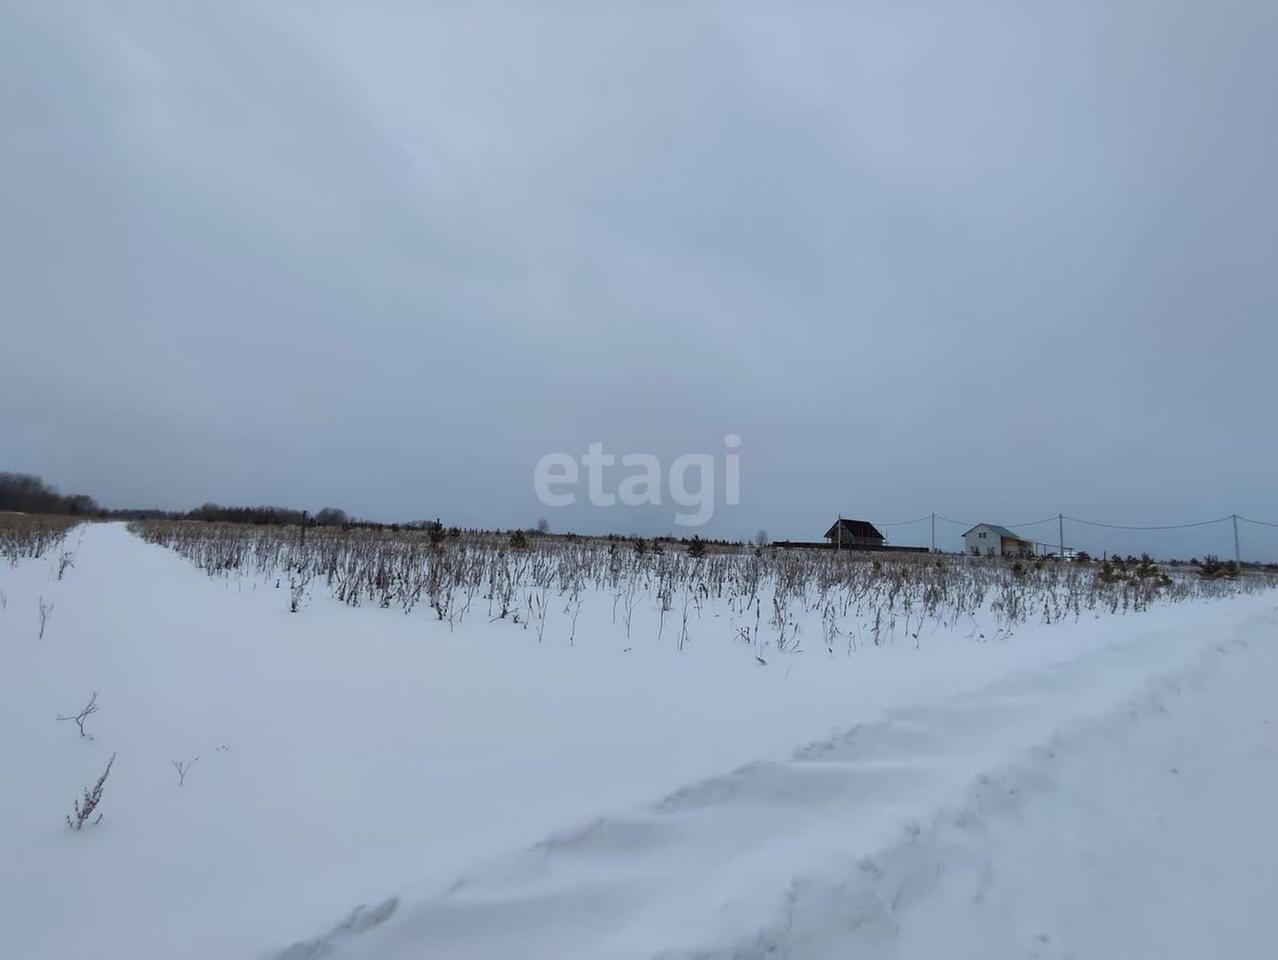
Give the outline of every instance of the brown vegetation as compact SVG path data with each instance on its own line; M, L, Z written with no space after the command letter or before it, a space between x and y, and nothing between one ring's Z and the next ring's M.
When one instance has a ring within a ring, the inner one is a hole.
M662 630L671 611L678 611L681 644L706 602L726 603L734 623L755 625L747 633L757 641L761 622L768 624L771 641L784 648L796 642L799 623L819 619L827 648L837 641L880 643L907 636L917 641L921 627L949 627L972 620L972 636L980 636L973 618L981 610L993 614L996 636L1032 619L1051 622L1098 610L1114 612L1143 610L1156 601L1175 601L1247 591L1274 584L1273 578L1256 573L1234 580L1206 580L1189 571L1163 568L1146 559L1118 575L1091 565L1064 563L1013 563L999 559L921 554L876 554L872 557L818 550L712 552L697 546L602 539L467 535L439 538L427 530L310 529L303 540L297 528L141 520L132 529L146 539L172 548L211 575L242 574L279 582L320 586L344 604L412 609L423 602L452 625L477 610L488 619L543 626L548 598L552 593L578 609L584 595L602 594L629 628L635 607L656 610Z

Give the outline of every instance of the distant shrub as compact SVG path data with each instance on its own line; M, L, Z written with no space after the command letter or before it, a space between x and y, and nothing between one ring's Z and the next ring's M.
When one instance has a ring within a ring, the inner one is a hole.
M329 507L325 507L318 511L314 517L314 523L318 526L341 526L348 522L348 517L345 511L339 508Z
M510 534L509 543L512 549L521 550L525 550L529 548L530 542L528 535L522 530L515 530Z
M1097 579L1107 584L1121 583L1126 584L1140 584L1156 593L1161 588L1169 586L1174 582L1148 554L1142 554L1141 558L1130 557L1124 558L1117 556L1104 562Z
M1164 573L1159 565L1152 559L1148 553L1143 553L1132 571L1132 576L1136 579L1150 583L1156 584L1161 587L1171 586L1172 579Z
M1204 579L1212 580L1227 579L1237 579L1239 572L1238 564L1234 561L1222 561L1214 555L1207 555L1201 562L1199 569L1199 575Z

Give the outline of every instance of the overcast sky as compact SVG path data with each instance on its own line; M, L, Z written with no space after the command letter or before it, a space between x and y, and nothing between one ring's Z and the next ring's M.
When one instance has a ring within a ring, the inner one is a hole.
M190 507L206 501L340 507L374 519L442 518L448 523L654 532L672 530L672 508L545 508L533 494L533 464L552 450L580 456L593 441L616 453L724 455L723 436L740 434L741 505L720 507L703 534L818 538L837 514L892 522L929 514L1006 524L1063 513L1117 523L1154 524L1238 514L1278 520L1275 362L1278 357L1277 4L1229 1L706 3L112 2L0 1L0 469L28 471L112 506ZM1088 548L1233 553L1225 525L1174 534L1109 534L1073 527L1066 538ZM1278 557L1278 537L1247 527L1243 553ZM887 531L901 542L927 542L926 524ZM1025 532L1054 541L1054 522ZM944 547L962 529L941 523Z

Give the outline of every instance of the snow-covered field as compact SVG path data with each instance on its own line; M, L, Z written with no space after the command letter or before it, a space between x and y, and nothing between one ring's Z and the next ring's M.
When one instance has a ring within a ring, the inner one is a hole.
M140 540L119 524L77 526L66 541L75 563L58 579L58 552L0 568L0 956L20 958L310 958L763 956L1268 957L1278 952L1272 872L1278 849L1270 808L1278 790L1272 705L1278 673L1278 592L1197 599L1125 614L1095 610L974 638L975 624L921 628L918 640L826 648L820 620L800 625L806 641L781 652L736 639L740 614L706 601L682 644L677 623L657 638L652 610L642 610L628 639L608 595L585 595L572 644L562 599L545 635L476 613L451 627L429 610L344 606L316 585L297 614L289 612L289 584L258 576L211 577L172 551ZM97 824L73 833L63 818L115 753ZM84 723L91 740L55 716L75 712L97 691L100 709ZM197 758L182 786L171 762ZM41 600L49 614L38 639Z

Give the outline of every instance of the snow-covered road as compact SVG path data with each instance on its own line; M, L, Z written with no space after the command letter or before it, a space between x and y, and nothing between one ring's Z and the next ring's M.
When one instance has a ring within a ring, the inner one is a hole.
M1007 642L983 643L947 633L845 656L771 654L765 667L707 612L683 650L639 631L628 640L609 619L606 599L583 613L576 644L478 618L452 632L429 615L344 606L318 595L290 615L283 585L210 578L168 550L141 542L119 525L87 525L70 535L76 563L59 581L54 556L0 569L0 957L45 960L88 955L121 960L342 957L961 956L1202 956L1210 946L1232 957L1271 956L1278 941L1265 903L1278 844L1266 807L1278 793L1270 705L1278 674L1278 600L1272 592L1022 628ZM72 834L62 815L116 753L99 826ZM86 740L53 716L78 708L94 689L101 697ZM39 600L53 605L44 639L35 636ZM170 761L200 758L180 787Z

